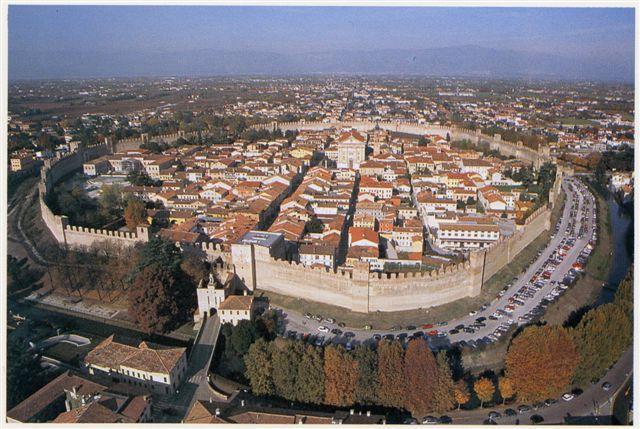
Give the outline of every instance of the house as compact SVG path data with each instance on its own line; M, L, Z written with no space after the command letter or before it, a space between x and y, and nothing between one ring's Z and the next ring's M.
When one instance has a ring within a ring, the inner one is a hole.
M379 240L378 233L372 229L355 227L350 227L348 234L348 243L349 247L367 247L378 248L379 244Z
M246 291L244 295L236 295L228 296L218 307L218 313L221 324L230 323L234 326L236 326L240 320L252 320L255 308L254 296L246 295Z
M114 381L142 387L152 393L168 395L173 393L186 377L187 363L186 347L167 347L143 341L136 347L116 342L113 334L99 344L85 356L83 363L91 375L104 376Z
M333 269L335 265L336 251L336 246L315 244L302 244L299 249L299 258L301 263L306 266L322 265Z

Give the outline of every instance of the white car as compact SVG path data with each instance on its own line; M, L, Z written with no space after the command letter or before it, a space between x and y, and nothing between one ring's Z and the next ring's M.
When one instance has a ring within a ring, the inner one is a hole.
M330 331L328 327L324 326L320 326L316 329L319 329L317 330L321 332L328 333Z
M569 402L567 401L572 401L570 400L574 399L574 395L570 393L565 393L562 397L563 400Z

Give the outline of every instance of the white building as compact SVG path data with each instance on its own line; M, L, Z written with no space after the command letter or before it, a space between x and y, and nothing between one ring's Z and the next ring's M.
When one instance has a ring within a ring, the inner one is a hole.
M335 140L338 147L338 155L337 166L340 170L344 168L351 169L359 169L361 163L365 162L366 144L366 138L356 131L353 130L342 134Z
M164 395L173 394L185 378L187 369L187 356L185 347L167 347L146 342L142 343L136 347L116 342L113 335L99 344L85 356L84 363L90 375L104 376L121 383L142 387L153 393Z
M493 224L478 224L448 223L439 225L436 236L436 245L441 248L455 250L481 249L489 246L499 240L500 236L500 231L498 226Z

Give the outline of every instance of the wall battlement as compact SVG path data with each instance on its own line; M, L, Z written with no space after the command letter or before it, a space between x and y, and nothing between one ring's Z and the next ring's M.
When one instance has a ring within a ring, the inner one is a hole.
M259 247L241 251L232 250L235 273L243 280L250 281L255 288L343 307L355 312L398 311L441 305L458 299L479 295L483 285L497 272L513 260L518 254L544 231L550 228L550 208L555 204L562 176L559 172L549 197L549 204L536 209L511 236L501 238L489 248L470 253L467 261L430 271L398 273L370 273L368 264L356 266L352 269L339 268L335 271L325 267L307 267L299 263L271 258L269 254ZM432 124L419 124L414 121L381 122L361 121L329 122L313 121L258 124L258 129L303 130L320 130L330 128L354 128L360 131L368 131L377 126L384 129L412 134L438 134L445 138L448 132L453 139L468 139L476 144L487 141L491 148L531 163L537 167L550 159L544 149L536 150L523 146L521 142L513 143L502 140L500 135L488 136L477 130Z
M319 130L331 128L353 128L362 132L372 130L377 126L388 131L392 131L418 135L435 134L445 137L447 133L454 139L468 139L476 144L484 141L490 144L491 149L499 150L503 155L516 157L532 163L538 167L544 161L549 159L548 151L541 147L537 150L522 145L522 142L514 143L503 140L499 134L491 136L483 134L480 129L474 130L468 128L425 123L409 120L387 121L348 121L336 122L306 121L302 120L297 122L275 122L255 125L256 129L279 129L283 132L290 130Z

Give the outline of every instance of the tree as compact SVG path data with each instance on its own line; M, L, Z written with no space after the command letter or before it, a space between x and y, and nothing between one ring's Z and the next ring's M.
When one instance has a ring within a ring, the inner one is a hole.
M498 385L500 392L500 394L503 399L503 405L507 399L511 398L516 394L514 386L512 382L509 378L505 377L500 377L498 381Z
M404 408L411 412L414 417L423 416L434 409L434 391L438 382L438 369L436 361L431 351L423 339L414 339L409 342L404 358L404 385L406 386L404 394Z
M488 378L483 377L475 381L473 387L476 394L481 402L480 408L484 407L483 406L484 402L491 401L493 397L495 391L495 387L493 381Z
M235 327L229 323L224 324L222 331L225 340L224 347L224 352L225 364L227 364L227 370L232 373L242 377L245 371L243 356L245 356L251 345L257 338L254 323L248 320L241 320Z
M136 275L134 282L129 294L129 312L136 324L145 333L164 333L179 314L178 300L176 296L177 282L172 272L167 268L158 266L148 266Z
M132 198L128 200L128 201L124 211L124 216L127 227L130 231L134 231L138 225L146 223L146 216L147 214L144 202L136 198Z
M597 380L604 375L609 367L614 364L623 352L633 343L633 320L631 312L626 312L624 306L615 303L608 303L587 312L573 331L573 338L580 355L580 359L574 374L574 382L580 384L590 381Z
M38 273L30 268L26 257L19 260L11 255L7 255L7 268L8 286L10 290L17 291L29 287L34 286L38 280Z
M356 347L353 353L354 358L358 365L358 379L356 387L356 402L360 404L375 404L377 401L378 382L377 381L377 356L374 350L366 345L362 344Z
M196 303L196 286L188 275L183 272L180 265L183 259L180 249L170 242L158 237L154 237L148 242L138 248L135 256L136 262L128 277L133 287L129 289L129 312L143 330L150 332L163 332L178 325L191 317Z
M454 390L454 396L455 400L458 405L458 411L462 405L468 403L471 398L467 384L463 379L462 379L455 383Z
M102 212L108 217L117 217L121 215L124 204L122 196L122 188L118 185L113 185L109 186L103 186L99 199L99 204Z
M298 401L314 404L322 404L324 400L324 393L325 379L323 355L321 349L310 345L306 345L298 369L297 381L298 387Z
M437 381L433 389L434 393L433 394L434 398L433 405L434 410L440 413L445 412L453 408L455 404L454 385L450 363L445 351L441 349L436 356L437 370Z
M34 353L30 351L27 343L21 339L17 339L13 336L9 336L7 342L7 372L6 376L7 396L7 410L12 408L33 393L43 385L45 381L42 376L42 370L39 357Z
M250 347L244 359L245 367L245 373L246 377L249 381L252 391L256 395L270 395L274 394L274 388L272 374L271 350L268 342L260 337Z
M276 395L280 396L288 400L293 401L297 400L298 395L297 392L298 387L297 384L298 368L302 357L302 344L294 341L278 338L271 343L272 369L273 367L272 378Z
M324 388L325 395L324 400L325 404L342 407L343 406L350 406L355 403L356 397L355 393L358 376L358 366L356 361L340 346L329 345L325 350L324 361L325 389Z
M405 392L404 375L403 349L399 341L392 341L384 340L379 343L378 350L378 386L377 397L379 402L382 406L401 408L404 402L403 397Z
M180 264L181 270L188 276L189 276L193 284L198 285L200 281L208 277L209 271L204 261L199 257L193 254L185 254Z
M505 376L511 379L517 393L518 398L523 401L538 401L560 396L570 384L577 364L580 358L570 334L565 328L545 325L528 327L511 342L505 358Z
M306 227L306 231L310 233L322 233L324 229L324 225L323 222L316 217L312 217L308 222L307 220L305 227Z

